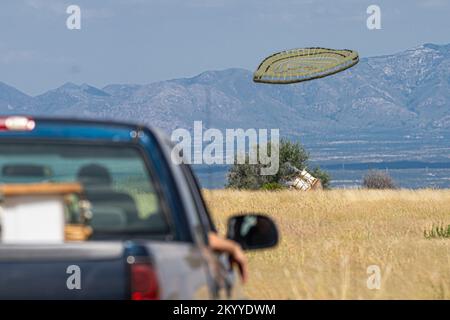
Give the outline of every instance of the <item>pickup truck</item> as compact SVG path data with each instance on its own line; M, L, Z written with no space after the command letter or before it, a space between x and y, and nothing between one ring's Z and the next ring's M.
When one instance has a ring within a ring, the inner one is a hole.
M209 247L207 234L216 230L203 199L199 186L189 166L171 162L172 145L168 137L155 129L138 125L120 123L67 119L32 118L23 116L0 117L0 185L52 183L78 183L83 186L83 193L91 205L91 218L88 222L93 232L86 241L69 241L58 243L0 243L0 299L228 299L243 298L241 284L226 255L215 252ZM277 228L269 217L258 214L238 214L228 221L227 237L236 241L246 250L274 247L278 240ZM78 271L78 285L70 285L74 271Z

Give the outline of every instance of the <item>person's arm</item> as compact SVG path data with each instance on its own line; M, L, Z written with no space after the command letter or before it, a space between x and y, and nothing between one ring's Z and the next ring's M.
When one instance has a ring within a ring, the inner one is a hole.
M242 281L245 283L248 278L248 265L247 260L243 251L239 244L237 242L223 238L218 235L214 232L210 232L208 235L209 244L212 249L216 251L229 253L232 263L236 263L238 265Z

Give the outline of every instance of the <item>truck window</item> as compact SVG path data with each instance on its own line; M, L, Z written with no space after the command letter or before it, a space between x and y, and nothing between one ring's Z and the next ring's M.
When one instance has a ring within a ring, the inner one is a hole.
M191 193L194 200L196 204L198 214L206 235L210 231L217 232L217 231L211 216L210 216L207 205L201 195L201 189L197 179L192 171L191 167L185 164L180 164L181 167L187 181L190 186Z
M40 142L0 143L0 184L19 183L56 182L79 182L83 187L85 196L92 206L92 218L90 223L94 231L93 238L100 238L123 235L140 237L168 235L170 231L168 220L162 209L161 200L156 191L155 186L145 161L139 149L132 145L115 145L71 143L47 142Z

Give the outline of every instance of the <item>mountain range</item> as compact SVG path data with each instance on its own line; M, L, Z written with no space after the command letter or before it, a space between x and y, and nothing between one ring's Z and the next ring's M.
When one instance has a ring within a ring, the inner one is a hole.
M372 134L396 132L437 134L450 131L450 45L425 44L408 50L390 55L362 58L359 64L344 72L325 78L299 84L283 85L256 84L252 80L252 71L233 68L220 71L206 71L194 77L169 80L146 84L111 84L99 89L86 84L79 85L68 83L37 96L32 97L0 81L0 113L54 116L69 116L136 121L162 128L168 132L178 127L191 128L195 120L203 120L206 127L225 128L280 128L281 135L290 136L306 135L319 139L337 134L352 135L356 133Z

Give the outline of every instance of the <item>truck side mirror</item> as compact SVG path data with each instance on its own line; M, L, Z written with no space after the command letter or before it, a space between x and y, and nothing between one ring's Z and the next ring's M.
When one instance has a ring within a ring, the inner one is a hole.
M249 214L245 215L239 215L231 217L228 221L227 234L227 238L238 242L244 250L250 250L267 248L275 246L278 242L278 231L276 225L269 217L258 214Z

